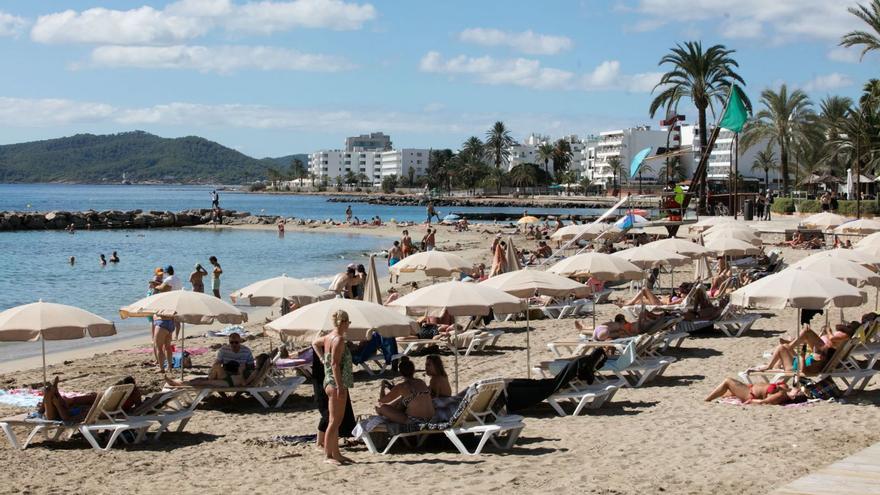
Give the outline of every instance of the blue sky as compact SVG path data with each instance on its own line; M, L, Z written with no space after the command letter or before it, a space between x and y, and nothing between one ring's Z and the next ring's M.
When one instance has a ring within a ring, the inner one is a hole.
M0 1L0 53L6 69L0 72L0 143L64 136L80 132L106 133L140 129L166 136L200 135L260 158L341 146L346 135L383 130L401 147L458 147L469 135L482 135L495 120L503 120L519 140L533 132L553 135L580 134L658 121L647 114L660 59L677 41L702 40L705 45L721 43L735 50L748 95L756 102L762 89L784 83L804 89L817 102L827 94L858 95L862 83L877 72L878 58L870 56L860 63L857 52L838 48L839 35L862 26L845 9L856 2L837 0L686 0L480 1L218 0L182 0L171 2L42 0L38 2Z

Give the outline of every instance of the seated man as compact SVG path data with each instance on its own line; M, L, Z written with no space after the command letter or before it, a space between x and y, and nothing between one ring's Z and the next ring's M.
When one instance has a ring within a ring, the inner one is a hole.
M242 337L237 333L233 333L229 335L228 344L221 347L218 352L217 357L213 365L209 376L213 379L222 379L227 373L223 371L224 366L229 362L233 361L239 363L239 367L243 373L248 373L255 368L255 361L251 350L246 346L242 345Z
M231 360L222 365L220 375L214 377L214 372L212 368L212 374L205 378L201 377L183 381L179 380L175 380L167 376L165 377L166 385L170 387L195 387L214 388L237 387L246 387L252 384L257 378L257 373L246 373L244 367L240 365L238 361ZM259 355L257 361L262 367L269 358L269 355L264 353Z
M543 258L549 258L552 254L552 250L546 241L538 241L538 245L536 249L532 254L528 261L529 264L534 264L538 259Z

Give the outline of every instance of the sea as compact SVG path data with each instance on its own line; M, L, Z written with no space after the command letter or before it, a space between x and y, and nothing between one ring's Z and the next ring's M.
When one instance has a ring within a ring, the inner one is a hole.
M350 263L366 263L370 254L390 248L391 239L368 235L287 232L283 237L274 231L219 229L123 229L68 232L62 231L0 232L0 310L40 300L67 304L83 308L116 322L120 338L139 332L149 332L149 326L142 320L119 320L118 309L147 295L147 283L155 268L171 265L185 281L197 262L208 268L208 256L216 256L223 268L221 292L225 297L234 290L260 280L284 274L325 285ZM173 211L210 207L211 186L169 185L122 185L0 184L0 211L168 210ZM220 201L223 208L260 214L313 219L343 219L346 203L328 202L325 196L251 194L220 190ZM378 214L383 220L424 221L424 207L375 205L351 203L354 215L366 220ZM0 343L0 360L40 354L40 346L35 343L18 344ZM91 345L108 339L86 339L76 341L47 343L47 350L53 351ZM596 213L591 209L569 210L529 208L529 213ZM522 211L521 208L475 208L455 207L456 212ZM99 254L108 258L114 250L118 253L120 263L99 264Z

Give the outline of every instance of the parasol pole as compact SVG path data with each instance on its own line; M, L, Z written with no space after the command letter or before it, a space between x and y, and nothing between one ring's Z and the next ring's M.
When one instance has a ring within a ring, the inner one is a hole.
M180 362L181 374L181 382L184 378L184 362L183 364L184 356L184 350L185 342L184 344L185 334L185 324L181 321L180 323L181 327L180 348L181 358ZM173 354L172 356L172 365L173 363Z
M526 302L526 331L527 353L527 378L531 379L530 378L530 373L531 369L530 364L530 334L529 307L530 305L528 299Z
M44 386L48 385L47 376L46 357L45 342L45 338L41 335L42 360Z

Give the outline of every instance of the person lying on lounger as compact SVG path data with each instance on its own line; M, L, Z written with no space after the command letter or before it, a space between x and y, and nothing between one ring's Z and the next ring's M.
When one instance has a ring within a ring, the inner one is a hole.
M213 376L196 378L184 381L172 379L166 376L165 380L168 387L190 387L213 388L238 387L246 387L251 385L258 377L258 373L254 372L249 372L237 361L228 361L222 366L223 376L217 378ZM257 356L257 370L262 369L270 355L264 353Z
M732 378L727 378L704 399L707 403L722 397L735 397L741 400L744 404L757 405L780 405L807 400L800 388L791 388L783 382L746 384Z
M645 332L653 326L657 319L665 317L665 313L655 313L648 311L644 311L640 313L639 318L635 323L628 322L623 314L617 314L612 321L603 323L596 326L592 333L593 340L600 341L606 341L615 339L635 336ZM580 331L589 333L589 330L581 322L576 320L575 323L575 328Z
M810 329L809 325L805 324L800 336L793 340L779 339L779 345L775 348L770 362L766 365L753 368L752 371L764 371L772 369L781 369L787 371L793 371L799 369L808 374L816 373L823 369L827 361L840 346L851 338L859 325L858 321L847 324L838 324L833 331L830 327L824 327L820 336ZM812 351L803 355L802 351L804 346L808 346Z
M37 412L43 419L55 421L75 421L83 419L97 398L97 393L92 393L71 397L62 397L58 385L60 376L56 376L52 384L46 386L44 390L43 401L37 405ZM130 411L142 403L142 394L132 377L128 376L113 385L131 384L136 386L122 407L123 411Z

